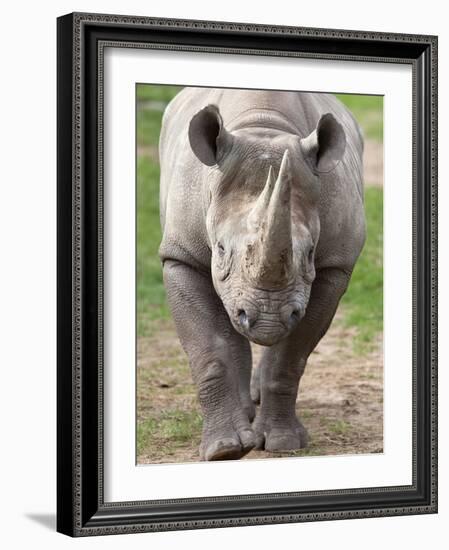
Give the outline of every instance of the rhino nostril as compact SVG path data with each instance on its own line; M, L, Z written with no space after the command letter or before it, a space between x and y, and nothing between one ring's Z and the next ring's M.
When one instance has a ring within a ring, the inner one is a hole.
M292 328L299 322L300 318L300 310L298 309L294 309L291 313L289 319L289 327Z
M237 313L240 326L245 330L249 330L250 326L249 320L247 314L244 309L239 309Z

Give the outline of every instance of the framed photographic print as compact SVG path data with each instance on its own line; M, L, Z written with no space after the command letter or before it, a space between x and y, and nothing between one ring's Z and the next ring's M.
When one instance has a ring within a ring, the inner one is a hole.
M77 536L427 513L437 512L437 294L436 266L437 134L437 37L76 13L58 18L58 532Z

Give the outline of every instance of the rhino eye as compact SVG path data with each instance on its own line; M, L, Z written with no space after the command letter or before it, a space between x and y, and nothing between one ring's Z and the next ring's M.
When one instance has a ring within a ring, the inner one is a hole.
M217 244L217 248L220 255L220 256L224 255L225 251L225 250L221 242L218 242Z

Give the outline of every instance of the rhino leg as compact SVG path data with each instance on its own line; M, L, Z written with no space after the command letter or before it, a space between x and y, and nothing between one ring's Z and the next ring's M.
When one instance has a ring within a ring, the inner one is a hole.
M232 356L234 361L238 366L239 384L239 393L242 406L250 422L254 420L256 408L251 397L250 389L252 366L252 356L250 343L247 339L236 333L236 337L230 342Z
M194 382L197 386L199 399L204 421L200 454L203 460L239 459L255 446L255 438L249 422L248 413L244 408L247 403L242 403L240 384L241 380L246 380L247 390L242 392L250 402L249 391L251 353L245 348L247 341L233 329L226 312L214 289L209 277L182 263L167 260L164 264L164 281L170 306L181 343L189 358ZM239 365L241 359L243 364Z
M260 404L261 395L260 388L260 379L261 369L259 365L258 367L254 368L252 372L251 380L250 385L250 390L251 398L254 404Z
M308 357L326 332L335 314L340 299L347 287L350 275L340 269L326 269L318 272L312 287L311 296L305 316L296 329L288 338L265 350L259 368L261 405L253 427L256 434L256 447L271 451L282 451L298 449L305 447L308 439L307 432L297 417L295 410L299 381L304 371Z

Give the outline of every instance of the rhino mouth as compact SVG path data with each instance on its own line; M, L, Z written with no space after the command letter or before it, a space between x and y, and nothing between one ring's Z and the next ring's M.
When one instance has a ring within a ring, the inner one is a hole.
M243 331L237 327L237 330L243 335L250 341L256 344L264 346L271 346L277 343L286 337L291 332L283 326L280 325L275 327L271 326L265 327L259 327L251 329L247 331Z
M232 319L232 322L235 329L253 343L265 346L270 346L277 343L289 335L296 327L304 315L304 311L296 304L287 304L278 312L267 312L261 313L258 311L248 311L242 308L238 309Z

